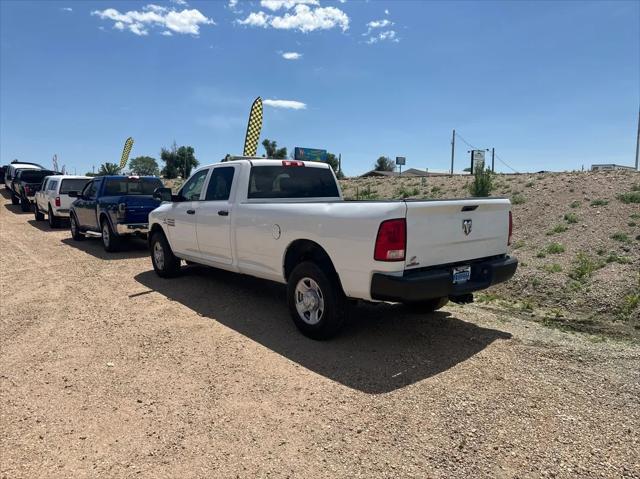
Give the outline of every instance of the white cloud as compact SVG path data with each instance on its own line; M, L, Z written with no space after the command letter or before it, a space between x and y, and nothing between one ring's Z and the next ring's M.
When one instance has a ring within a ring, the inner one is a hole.
M268 9L272 11L276 11L282 8L286 9L290 9L297 5L302 5L302 4L319 6L319 0L261 0L260 3L261 6Z
M395 30L388 30L381 32L376 36L376 35L371 36L366 42L368 44L372 44L384 41L388 41L396 43L400 41Z
M64 7L60 9L63 11L70 12L74 11L73 10L73 9L69 7Z
M127 11L125 14L113 8L109 8L101 11L97 10L90 13L104 20L112 20L114 23L114 28L122 31L126 29L135 34L141 36L148 35L150 28L155 27L164 28L162 35L167 35L163 32L198 35L201 25L216 24L213 20L206 17L198 9L185 9L178 11L172 8L171 9L153 4L150 4L142 8L142 11Z
M238 0L228 0L228 5L227 5L230 10L236 12L236 9L238 4Z
M367 26L369 29L382 28L393 24L392 22L386 19L381 19L383 20L375 20L368 23L367 22Z
M390 13L388 9L385 9L384 11L385 15L389 15Z
M288 10L283 15L279 16L266 13L262 11L252 12L243 20L238 20L239 24L266 28L268 27L285 30L297 30L305 33L317 30L322 30L331 29L336 27L345 32L349 27L349 18L346 13L335 7L313 7L317 4L312 2L311 7L305 3L301 3L297 0L262 0L262 4L268 1L269 9L275 9L284 8Z
M287 60L297 60L301 58L302 56L302 54L297 52L284 52L281 57Z
M185 6L188 5L186 0L170 0L171 2L181 6Z
M302 102L291 100L286 100L264 99L263 104L274 108L291 109L297 110L306 109L307 105Z
M161 35L166 36L173 36L172 32L167 30L161 33Z

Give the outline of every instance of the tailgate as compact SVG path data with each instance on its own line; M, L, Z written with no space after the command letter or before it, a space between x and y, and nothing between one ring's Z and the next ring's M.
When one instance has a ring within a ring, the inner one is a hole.
M510 203L508 199L484 199L420 201L407 201L406 220L407 224L406 269L417 268L459 262L503 254L507 254Z

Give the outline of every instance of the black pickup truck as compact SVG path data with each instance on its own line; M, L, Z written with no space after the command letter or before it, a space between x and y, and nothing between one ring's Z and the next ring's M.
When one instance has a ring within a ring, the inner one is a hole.
M41 188L43 180L47 176L58 175L62 173L49 170L36 169L19 169L12 182L12 190L15 196L19 199L22 212L27 212L31 210L31 204L37 191Z

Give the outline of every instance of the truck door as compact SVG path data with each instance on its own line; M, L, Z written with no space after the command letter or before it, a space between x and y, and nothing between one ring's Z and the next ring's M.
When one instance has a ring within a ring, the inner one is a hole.
M96 215L97 199L97 194L100 180L93 180L86 185L82 192L82 196L78 198L77 202L75 204L76 213L82 229L97 230L98 228Z
M232 211L232 197L233 181L235 170L235 166L220 166L214 167L209 179L204 200L200 205L198 211L198 217L196 225L198 244L201 257L222 264L232 264L231 235L230 227Z
M209 172L209 168L205 168L194 173L188 181L183 186L178 193L180 201L172 203L172 209L166 213L167 229L173 252L179 255L182 254L196 257L199 256L198 246L196 232L196 227L204 184Z

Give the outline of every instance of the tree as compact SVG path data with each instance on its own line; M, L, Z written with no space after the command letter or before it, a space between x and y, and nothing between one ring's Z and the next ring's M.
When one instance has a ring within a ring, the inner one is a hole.
M85 176L92 177L99 176L94 172L89 172L85 173Z
M338 159L335 154L331 153L328 152L326 156L326 163L328 163L332 168L336 174L337 178L340 179L344 178L344 175L340 168L340 165Z
M114 163L106 162L100 166L98 173L98 175L115 175L119 174L119 169L120 171L119 165Z
M162 148L161 153L161 160L166 164L162 170L162 175L168 179L173 179L180 175L184 179L188 178L193 168L198 166L199 162L195 157L195 151L193 147L189 146L183 146L177 147L175 141L170 149Z
M277 148L277 142L269 140L270 139L265 139L262 144L266 152L266 157L276 159L287 159L287 148L285 147L281 148Z
M130 160L130 169L133 174L143 176L158 176L159 172L158 162L154 158L147 156L140 156Z
M473 197L488 197L493 189L493 175L490 169L484 169L478 168L474 175L474 181L468 185L469 191Z
M374 166L375 171L394 171L395 167L395 165L393 161L387 157L383 156L382 156L377 159L377 160Z

